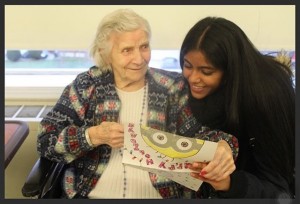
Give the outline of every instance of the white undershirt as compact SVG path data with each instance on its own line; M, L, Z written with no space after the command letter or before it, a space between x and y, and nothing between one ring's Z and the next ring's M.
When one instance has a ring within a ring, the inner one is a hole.
M112 150L110 159L107 166L102 175L98 181L94 189L90 192L88 196L90 199L105 198L123 198L124 178L122 159L118 148L113 148ZM127 181L126 185L125 198L162 198L161 196L153 186L150 180L148 172L143 170L137 169L133 167L129 166L125 166L125 176ZM120 123L133 122L139 124L140 122L142 110L142 104L144 97L144 87L139 90L132 92L127 92L117 89L118 94L122 104L120 112ZM147 116L147 96L143 113L142 123L146 124Z

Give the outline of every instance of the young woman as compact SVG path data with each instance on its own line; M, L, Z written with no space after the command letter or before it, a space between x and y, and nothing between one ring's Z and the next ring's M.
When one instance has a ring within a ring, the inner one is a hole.
M202 172L193 174L194 177L202 180L211 185L215 191L215 196L223 198L270 198L289 197L293 195L295 162L295 93L292 80L292 73L289 67L275 60L269 56L262 55L249 40L246 35L236 24L223 18L207 17L196 23L188 32L182 44L180 54L180 62L184 76L190 88L190 97L189 102L198 121L210 128L216 128L234 135L239 139L239 155L236 162L236 169L231 175L220 181L210 179L206 179L208 170L205 164L197 163L191 168Z

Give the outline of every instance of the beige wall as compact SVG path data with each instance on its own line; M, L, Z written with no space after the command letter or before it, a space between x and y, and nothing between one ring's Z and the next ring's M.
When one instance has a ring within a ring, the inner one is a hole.
M36 143L37 141L37 136L38 122L28 122L29 126L29 134L5 170L5 178L4 176L5 183L4 194L6 199L10 199L14 198L18 199L22 199L24 198L21 192L22 187L31 169L39 156L38 156ZM57 99L58 98L51 98L53 99L41 100L34 99L28 100L29 99L6 100L5 105L54 105Z
M105 5L51 5L28 5L24 6L18 5L5 5L5 49L12 49L88 49L96 30L97 25L103 16L112 11L119 8L130 7L149 20L153 30L152 49L179 49L184 36L190 27L198 20L209 15L225 17L239 25L259 49L278 49L295 50L295 5L139 5L129 6L125 5L121 6Z

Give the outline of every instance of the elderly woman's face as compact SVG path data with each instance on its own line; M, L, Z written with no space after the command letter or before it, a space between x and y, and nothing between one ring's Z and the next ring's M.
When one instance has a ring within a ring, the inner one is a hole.
M110 56L110 63L112 67L115 76L116 84L119 88L123 87L130 85L139 84L144 82L145 73L146 73L151 56L151 52L149 44L149 40L146 32L141 29L130 32L120 33L113 33L110 39L113 45Z
M219 87L223 76L223 72L222 70L212 66L203 54L199 51L190 51L184 56L183 71L183 75L187 80L190 86L190 90L193 97L198 99L202 99L216 91Z

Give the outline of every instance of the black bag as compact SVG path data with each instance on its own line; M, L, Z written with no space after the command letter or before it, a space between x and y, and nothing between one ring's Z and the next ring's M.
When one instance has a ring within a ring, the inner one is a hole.
M37 196L38 199L61 198L63 193L62 188L62 180L64 172L67 166L67 164L54 162L42 157L37 160L37 161L32 169L25 182L23 186L22 191L23 196L28 197L33 197Z

